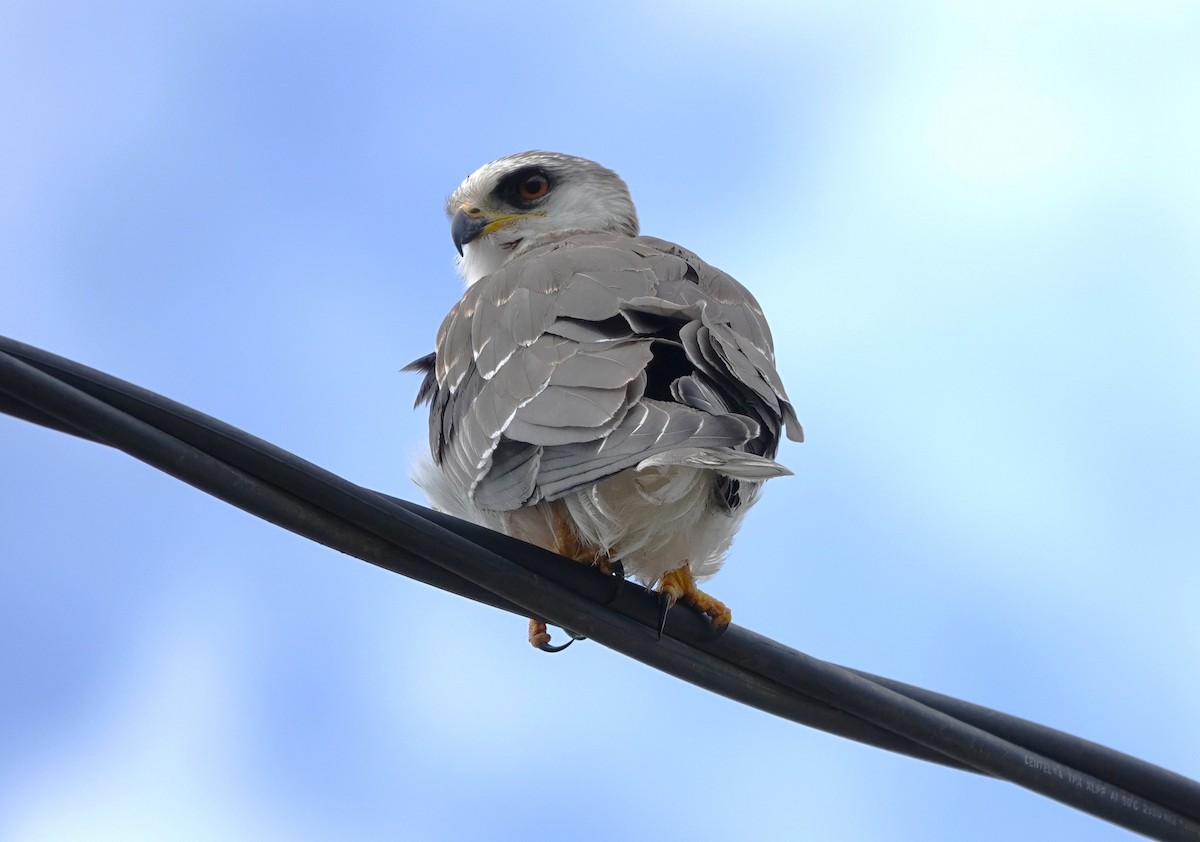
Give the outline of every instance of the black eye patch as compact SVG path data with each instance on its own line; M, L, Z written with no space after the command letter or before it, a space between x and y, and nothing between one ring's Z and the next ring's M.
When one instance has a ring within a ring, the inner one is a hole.
M513 173L503 179L497 189L499 196L508 204L515 207L525 209L531 208L547 195L554 186L554 182L546 171L538 167L526 167Z

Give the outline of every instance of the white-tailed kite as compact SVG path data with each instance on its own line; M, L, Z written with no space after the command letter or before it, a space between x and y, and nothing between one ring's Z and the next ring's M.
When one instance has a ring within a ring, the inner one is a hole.
M587 563L619 569L661 592L666 606L680 599L724 626L731 611L695 585L716 572L744 515L757 498L764 480L791 472L773 460L783 431L799 442L803 434L776 370L771 334L758 303L737 281L675 244L639 234L637 215L626 185L615 173L588 160L556 153L528 152L492 161L469 176L449 198L447 208L466 291L437 331L436 351L408 367L426 372L416 403L429 402L431 461L416 476L435 508ZM548 649L545 623L530 620L530 643Z

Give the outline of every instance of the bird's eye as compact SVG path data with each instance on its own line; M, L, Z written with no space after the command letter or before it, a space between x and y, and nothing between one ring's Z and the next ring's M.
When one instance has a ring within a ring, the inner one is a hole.
M550 183L547 177L539 172L524 178L518 183L516 192L519 198L524 201L533 201L542 198L550 190Z

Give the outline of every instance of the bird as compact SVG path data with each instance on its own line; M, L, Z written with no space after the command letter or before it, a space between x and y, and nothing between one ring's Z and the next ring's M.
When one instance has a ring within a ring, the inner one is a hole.
M667 610L679 601L706 615L717 629L730 624L731 610L697 586L720 569L734 536L767 479L792 473L775 459L782 435L803 442L803 431L777 371L772 336L760 305L743 285L680 245L642 234L628 186L615 172L583 157L531 150L489 162L470 174L448 198L446 208L464 291L436 332L435 350L405 368L424 375L414 406L429 404L429 456L415 468L414 478L434 508L618 575L630 577L659 593L663 627ZM529 643L554 652L544 619L529 618Z

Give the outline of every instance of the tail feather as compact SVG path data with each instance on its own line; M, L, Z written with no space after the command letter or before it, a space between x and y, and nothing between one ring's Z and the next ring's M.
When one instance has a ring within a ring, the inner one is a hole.
M651 456L638 463L637 470L641 471L647 468L678 465L712 470L721 475L741 480L760 481L780 476L791 475L792 471L772 459L729 448L680 448Z

